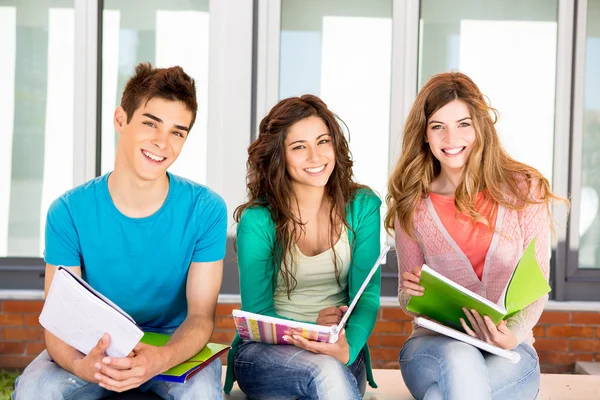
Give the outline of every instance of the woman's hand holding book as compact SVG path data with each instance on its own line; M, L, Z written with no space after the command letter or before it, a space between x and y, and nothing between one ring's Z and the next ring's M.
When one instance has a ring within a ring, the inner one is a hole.
M516 336L507 326L506 320L502 321L496 326L492 320L487 316L482 317L476 310L469 310L463 307L463 310L473 329L468 326L463 318L460 319L463 328L468 335L474 337L501 348L509 350L515 348L518 344L518 340Z
M419 285L421 270L422 266L418 266L413 268L411 272L404 271L402 275L402 287L406 288L406 293L412 296L422 296L424 291L423 287Z
M292 331L286 334L283 338L287 343L308 351L318 354L325 354L334 357L344 364L347 364L350 358L350 351L348 343L346 339L345 330L342 330L339 335L338 340L334 343L326 343L307 340L299 334Z
M317 325L327 326L338 325L341 321L344 314L348 309L348 305L341 305L343 306L336 307L334 306L326 308L320 311L316 321Z

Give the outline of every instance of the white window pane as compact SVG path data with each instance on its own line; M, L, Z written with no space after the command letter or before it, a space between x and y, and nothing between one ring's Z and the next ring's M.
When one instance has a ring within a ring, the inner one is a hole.
M389 139L392 35L392 0L375 0L367 2L356 0L299 1L283 0L281 6L280 68L279 99L311 93L318 96L347 124L350 134L350 146L355 162L354 173L358 182L369 186L385 197L388 171L388 147Z
M484 2L476 0L458 0L451 2L443 0L421 0L419 72L419 89L432 76L437 73L457 70L470 76L499 112L499 120L496 126L503 145L511 156L538 169L551 183L553 164L557 32L558 0L507 0L500 2Z
M11 189L12 155L14 124L14 110L16 43L16 7L0 7L0 51L3 56L3 60L0 64L0 76L4 77L0 81L0 121L3 121L4 128L0 132L1 143L0 150L0 257L6 257L8 253L9 215L9 209Z
M0 117L4 124L0 154L0 257L40 257L43 251L45 219L48 207L53 200L73 185L73 124L74 52L74 16L73 1L34 1L35 4L0 0L0 53L2 57L0 68Z
M206 174L208 82L208 63L209 23L208 0L194 1L179 0L175 1L158 0L150 4L140 0L124 2L115 0L104 1L103 41L103 80L101 174L107 173L113 169L115 148L118 138L111 123L114 110L120 103L125 84L134 71L136 65L141 62L150 62L157 67L167 67L179 65L196 81L198 108L196 120L180 156L170 169L171 172L201 183L206 183Z
M586 42L584 112L582 158L582 171L579 228L580 241L579 254L579 268L600 268L600 215L599 210L600 204L599 200L600 194L600 76L598 72L600 68L600 0L588 0L587 38Z

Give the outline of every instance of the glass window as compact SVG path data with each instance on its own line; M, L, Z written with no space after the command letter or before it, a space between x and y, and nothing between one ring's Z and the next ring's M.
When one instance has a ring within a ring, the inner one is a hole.
M358 182L369 186L385 197L388 172L392 38L392 0L374 0L367 2L359 0L307 0L303 1L281 0L280 70L279 99L310 93L318 96L347 124L350 134L350 146L355 162L354 173Z
M177 174L201 183L206 183L206 155L208 86L209 0L158 0L150 3L140 0L131 1L105 0L103 13L102 62L102 95L101 170L102 174L113 170L117 137L112 122L114 109L120 104L122 91L129 77L133 74L135 66L141 62L149 62L158 67L167 67L179 65L196 81L198 108L197 118L180 156L170 169L172 173Z
M581 191L579 227L580 242L579 255L579 268L587 269L592 268L600 269L600 215L598 211L600 207L599 199L600 195L600 75L596 72L600 70L600 0L588 0L587 27L585 66L584 110L582 160Z
M489 99L492 106L500 112L497 128L503 144L511 156L540 170L544 176L552 182L554 128L558 0L511 0L486 2L478 0L421 0L419 68L419 89L433 74L454 70L463 72L470 76Z
M18 1L0 0L0 52L2 59L0 67L0 120L3 124L0 151L0 257L41 257L44 245L44 230L46 213L50 203L73 185L73 138L74 58L74 0Z

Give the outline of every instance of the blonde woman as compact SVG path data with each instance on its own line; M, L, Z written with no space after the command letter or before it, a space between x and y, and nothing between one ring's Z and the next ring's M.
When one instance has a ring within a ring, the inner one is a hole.
M511 158L502 147L495 127L496 111L489 106L476 84L465 74L454 72L440 74L431 78L419 93L407 120L403 139L401 156L390 179L387 201L389 211L385 221L386 228L395 232L399 274L399 303L405 311L410 296L422 296L424 288L419 285L420 270L424 263L453 281L494 302L498 301L522 253L531 240L536 238L536 258L547 279L549 263L550 202L559 198L552 193L547 179L537 170ZM520 352L521 360L518 365L464 343L416 326L400 353L401 372L410 392L418 399L534 399L538 393L540 374L538 357L534 348L532 330L539 318L547 300L547 295L497 326L487 317L466 309L462 324L466 333L500 347ZM465 323L468 319L473 329Z

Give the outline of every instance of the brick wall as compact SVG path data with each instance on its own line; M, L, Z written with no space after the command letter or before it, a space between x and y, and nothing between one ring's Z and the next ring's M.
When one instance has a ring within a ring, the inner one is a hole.
M534 331L536 339L535 346L539 354L542 371L548 373L564 373L573 372L575 361L600 361L600 312L556 311L545 311ZM44 348L43 331L38 322L38 316L43 304L41 301L6 301L0 301L0 368L23 368ZM397 307L382 307L379 312L379 316L374 332L369 340L374 368L398 368L398 354L404 342L408 337L412 329L410 319ZM230 343L234 335L234 325L230 316L233 309L239 308L239 304L219 304L217 308L217 321L211 341L225 343Z

